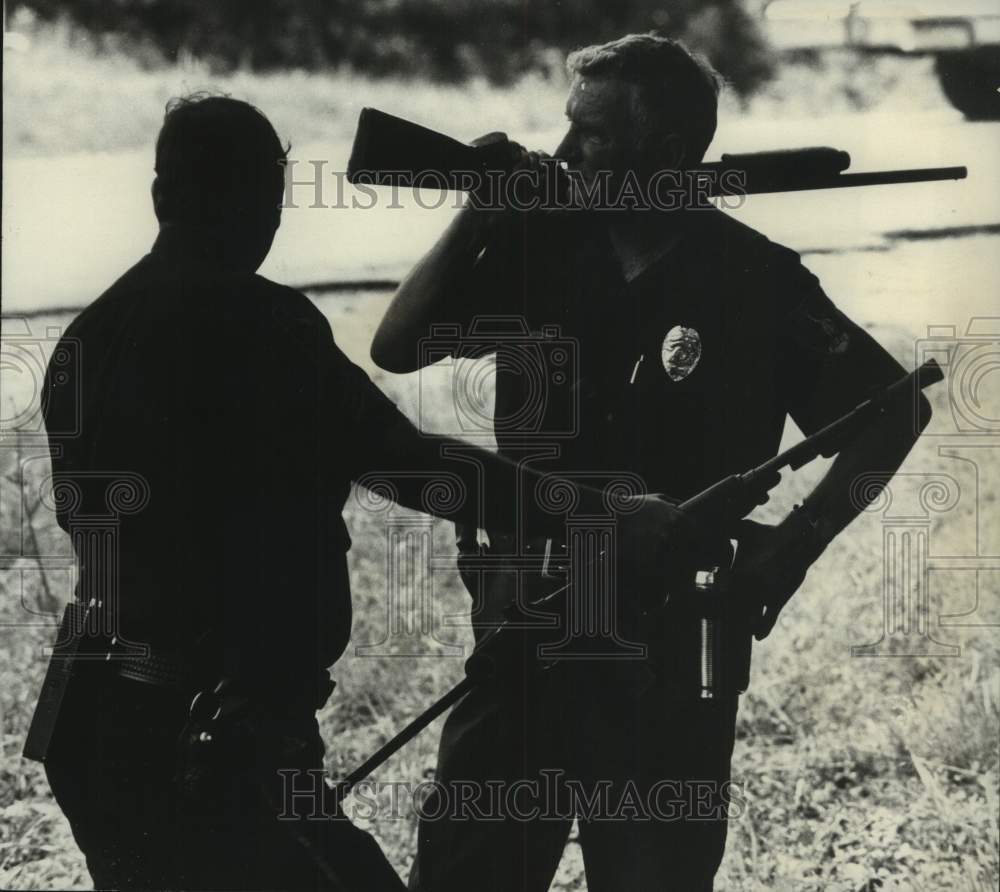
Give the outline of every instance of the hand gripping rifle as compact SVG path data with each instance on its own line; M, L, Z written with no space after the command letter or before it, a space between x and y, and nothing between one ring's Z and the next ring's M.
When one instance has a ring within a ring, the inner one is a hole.
M351 184L385 185L466 191L493 175L510 171L509 149L506 141L474 147L430 129L372 108L363 108L361 112L346 175ZM968 168L960 166L847 173L851 160L848 152L823 146L739 154L723 154L719 162L704 163L684 174L695 181L699 193L707 196L799 191L966 178ZM556 179L555 196L565 196L569 175L557 159L551 162L550 172Z
M944 379L942 371L935 359L929 359L913 372L877 392L845 415L766 462L743 473L730 475L678 505L699 528L727 528L750 512L779 481L782 469L796 470L820 456L830 457L836 454L875 418L908 393L915 402L923 389ZM467 661L465 678L404 727L401 731L340 782L328 782L338 805L356 785L474 688L495 679L504 661L499 649L507 646L512 637L525 633L524 627L515 621L521 617L508 612L508 618L484 635ZM716 696L718 652L716 646L715 619L708 615L702 622L701 654L701 699L710 699ZM532 608L555 606L571 586L571 582L531 603ZM712 581L702 571L694 581L695 593L710 590Z

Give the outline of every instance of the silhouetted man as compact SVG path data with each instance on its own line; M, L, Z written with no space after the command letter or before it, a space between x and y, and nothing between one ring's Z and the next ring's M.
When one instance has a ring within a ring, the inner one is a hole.
M569 56L568 132L554 154L574 173L574 209L521 212L473 205L463 211L402 283L376 334L371 355L387 371L408 372L445 353L496 353L496 436L502 455L550 449L543 465L566 475L638 474L649 489L683 500L724 477L761 463L776 453L787 416L811 433L864 400L872 388L900 378L904 371L868 334L837 310L796 255L706 204L668 211L670 196L646 191L659 177L698 166L715 133L718 78L676 41L649 35L630 35ZM864 507L851 496L851 483L862 473L893 474L913 444L921 423L910 404L895 407L842 451L818 487L777 526L744 521L738 530L714 529L720 543L739 537L727 621L738 626L723 655L728 680L713 699L699 699L700 618L676 588L666 609L648 614L637 633L648 649L644 660L565 661L549 671L534 670L501 701L476 691L455 707L443 729L438 765L439 784L541 791L501 819L423 820L410 888L431 892L543 892L550 886L574 818L578 819L589 892L709 891L724 852L738 696L747 686L751 635L763 638L824 548ZM575 426L567 430L565 405L549 400L542 418L518 424L535 382L522 373L517 341L499 330L501 317L535 333L555 326L576 345L577 363L571 370L549 358L546 373L572 376L564 389L576 399ZM514 595L505 574L463 574L487 614ZM518 560L539 545L489 533L492 552ZM476 537L459 526L460 567L479 561ZM540 155L510 143L510 161L522 170L539 169ZM447 346L434 352L435 331L448 331Z
M291 821L278 771L321 770L324 750L314 715L333 689L328 670L346 646L352 621L346 554L350 541L341 513L353 478L380 471L395 483L400 502L425 511L420 492L437 475L451 484L457 496L436 512L475 523L480 511L494 524L513 524L517 468L482 452L488 490L509 497L484 499L473 463L442 459L443 440L423 437L335 344L325 319L304 295L255 275L279 226L285 152L267 118L248 104L223 97L194 96L170 103L157 143L153 202L161 230L152 250L71 323L62 344L79 355L78 374L47 376L43 407L49 431L73 430L64 420L78 413L79 433L50 437L59 523L72 537L80 568L77 599L50 670L29 739L29 754L44 761L53 791L70 822L97 888L398 889L401 883L372 838L343 819L315 820L318 804L298 803ZM661 501L649 499L621 521L624 537L639 553L660 553L677 512ZM293 787L311 786L305 774Z

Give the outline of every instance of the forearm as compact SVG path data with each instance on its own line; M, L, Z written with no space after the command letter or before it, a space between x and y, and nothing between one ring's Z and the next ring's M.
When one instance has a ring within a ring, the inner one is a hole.
M383 457L374 477L390 484L398 502L406 507L446 519L511 533L520 532L530 535L556 535L563 529L565 512L558 509L562 498L551 487L559 485L552 476L523 464L517 464L504 457L447 437L422 437L419 443L411 442ZM573 489L575 510L591 516L601 516L610 510L600 489L564 482Z
M748 595L755 637L760 641L770 633L783 606L800 586L809 568L827 546L877 495L880 487L866 486L859 489L855 484L861 475L874 475L874 479L887 482L903 462L930 416L930 405L921 396L916 416L909 405L897 405L879 417L862 433L840 452L827 474L805 501L801 510L795 510L781 523L773 527L745 521L733 584Z
M417 348L420 338L425 337L433 323L448 321L448 302L454 295L464 293L477 258L483 249L495 224L492 215L466 207L458 214L438 241L401 282L374 336L371 351L372 360L385 370L399 373L413 371L421 366Z

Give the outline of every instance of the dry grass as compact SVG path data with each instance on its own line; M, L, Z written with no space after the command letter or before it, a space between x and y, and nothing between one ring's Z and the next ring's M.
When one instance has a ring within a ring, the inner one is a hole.
M881 518L865 515L830 548L767 642L757 647L752 685L740 713L734 777L743 787L746 807L734 820L719 885L724 889L827 889L972 890L994 888L997 877L997 801L1000 662L992 628L939 630L939 637L963 646L959 658L851 659L849 646L876 639L881 619ZM3 709L4 760L0 772L0 888L86 888L84 867L37 766L17 758L44 667L39 652L50 629L0 628L0 703ZM461 660L444 657L425 640L425 657L357 656L353 651L337 666L338 692L321 717L331 774L340 777L461 675ZM349 556L356 609L355 645L380 641L385 627L386 555L384 520L351 500L346 511L355 544ZM320 299L347 351L358 357L385 298ZM414 815L405 796L396 815L386 812L376 821L358 820L376 834L397 868L405 874L414 850ZM437 724L380 770L378 780L416 783L433 775ZM21 593L16 570L1 575L3 621L24 622L24 609L43 597L38 573L26 573ZM935 547L947 552L959 548L974 505L961 502L933 527ZM936 443L922 442L906 466L910 472L956 474L955 463L936 454ZM468 601L453 572L435 574L436 605L446 612L462 612ZM585 889L578 845L569 843L555 890ZM5 479L2 502L5 554L14 550L18 488ZM415 380L377 374L376 381L411 413L415 408ZM785 483L773 501L776 512L807 489L821 468L815 467ZM997 623L996 573L985 574L979 622ZM439 522L433 530L438 554L453 551L450 526ZM880 331L880 339L902 353L908 341L903 335ZM998 541L995 511L982 531L984 541ZM52 520L40 514L34 519L43 536L52 536ZM934 393L937 413L947 413L945 390ZM7 450L2 471L12 476L15 463ZM27 557L17 567L32 567Z

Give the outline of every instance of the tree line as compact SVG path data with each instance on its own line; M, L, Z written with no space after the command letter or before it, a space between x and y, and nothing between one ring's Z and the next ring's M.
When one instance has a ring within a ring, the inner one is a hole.
M67 20L89 32L97 41L131 49L151 65L189 53L221 72L243 67L253 70L344 67L375 76L406 75L453 82L482 75L495 84L505 84L528 72L553 73L569 50L637 31L649 31L680 38L709 59L740 95L748 95L771 75L771 59L755 19L744 0L212 0L12 0L7 12L26 7L43 21Z

